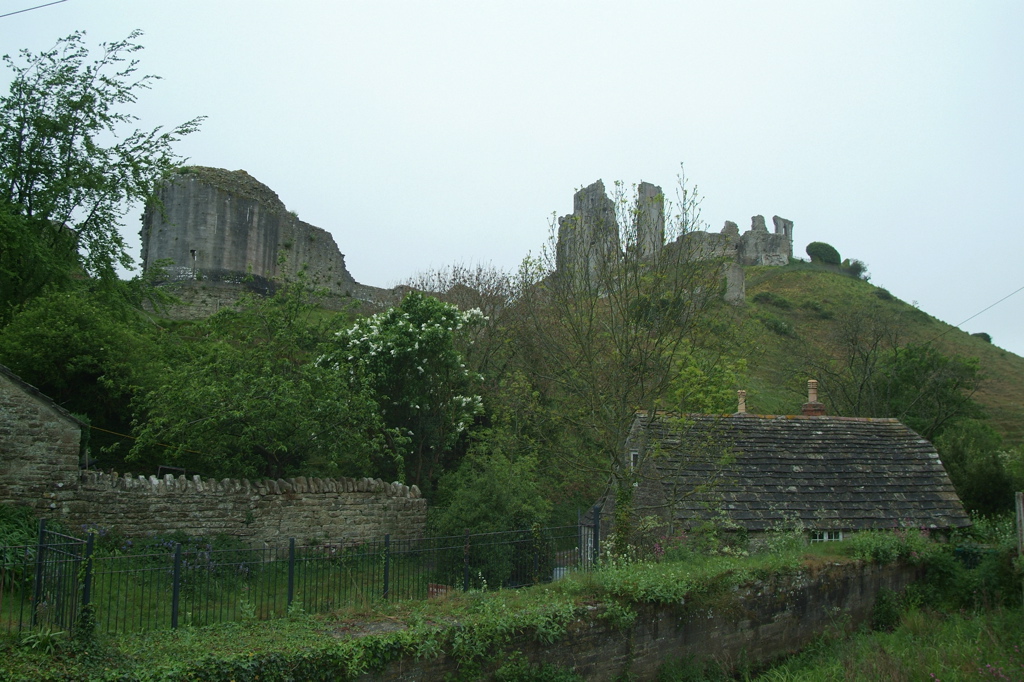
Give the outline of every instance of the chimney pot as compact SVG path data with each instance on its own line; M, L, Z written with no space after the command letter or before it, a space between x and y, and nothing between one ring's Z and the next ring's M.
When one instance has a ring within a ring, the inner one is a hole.
M737 414L746 414L746 390L737 390L738 402L738 407Z
M808 402L802 406L802 414L806 416L823 416L826 414L824 405L818 401L818 382L812 379L808 381Z

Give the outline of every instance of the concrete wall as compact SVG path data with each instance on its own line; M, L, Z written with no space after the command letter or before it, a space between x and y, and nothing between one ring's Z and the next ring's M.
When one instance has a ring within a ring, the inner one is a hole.
M50 505L41 493L73 486L78 477L81 424L33 388L23 382L4 368L0 368L0 503L30 504L41 511Z

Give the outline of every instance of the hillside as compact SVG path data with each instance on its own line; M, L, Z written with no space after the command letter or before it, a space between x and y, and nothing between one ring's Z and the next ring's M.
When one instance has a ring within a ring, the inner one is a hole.
M809 264L798 262L785 267L746 267L746 303L734 310L736 321L748 342L749 381L748 403L753 411L768 413L791 413L803 399L807 377L805 358L839 333L843 318L856 311L898 321L900 343L933 343L943 354L977 358L985 381L975 397L985 408L993 426L1003 435L1007 446L1024 443L1024 359L991 343L960 330L893 296L888 292L867 282Z

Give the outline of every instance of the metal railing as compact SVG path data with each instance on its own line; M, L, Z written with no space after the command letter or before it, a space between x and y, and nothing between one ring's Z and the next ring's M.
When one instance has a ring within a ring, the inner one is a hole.
M230 621L282 617L297 608L312 613L386 600L430 599L455 591L521 587L555 580L570 571L591 569L596 558L594 526L588 524L495 533L409 539L384 538L362 543L325 543L298 545L294 539L277 547L218 549L207 543L169 541L142 551L95 551L93 533L82 539L48 531L42 521L35 546L0 547L0 633L43 627L70 631L83 605L91 604L98 632L128 632Z

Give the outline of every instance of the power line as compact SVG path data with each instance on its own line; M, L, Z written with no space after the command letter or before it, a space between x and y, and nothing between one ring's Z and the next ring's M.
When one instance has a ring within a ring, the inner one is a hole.
M0 14L0 18L2 18L22 13L27 12L46 7L53 5L59 4L67 1L68 0L54 0L56 1L24 9L15 11L4 14Z
M964 320L958 324L947 329L929 341L929 343L938 339L953 329L959 329L962 325L1008 299L1018 293L1024 290L1024 286L1021 287L978 312Z

